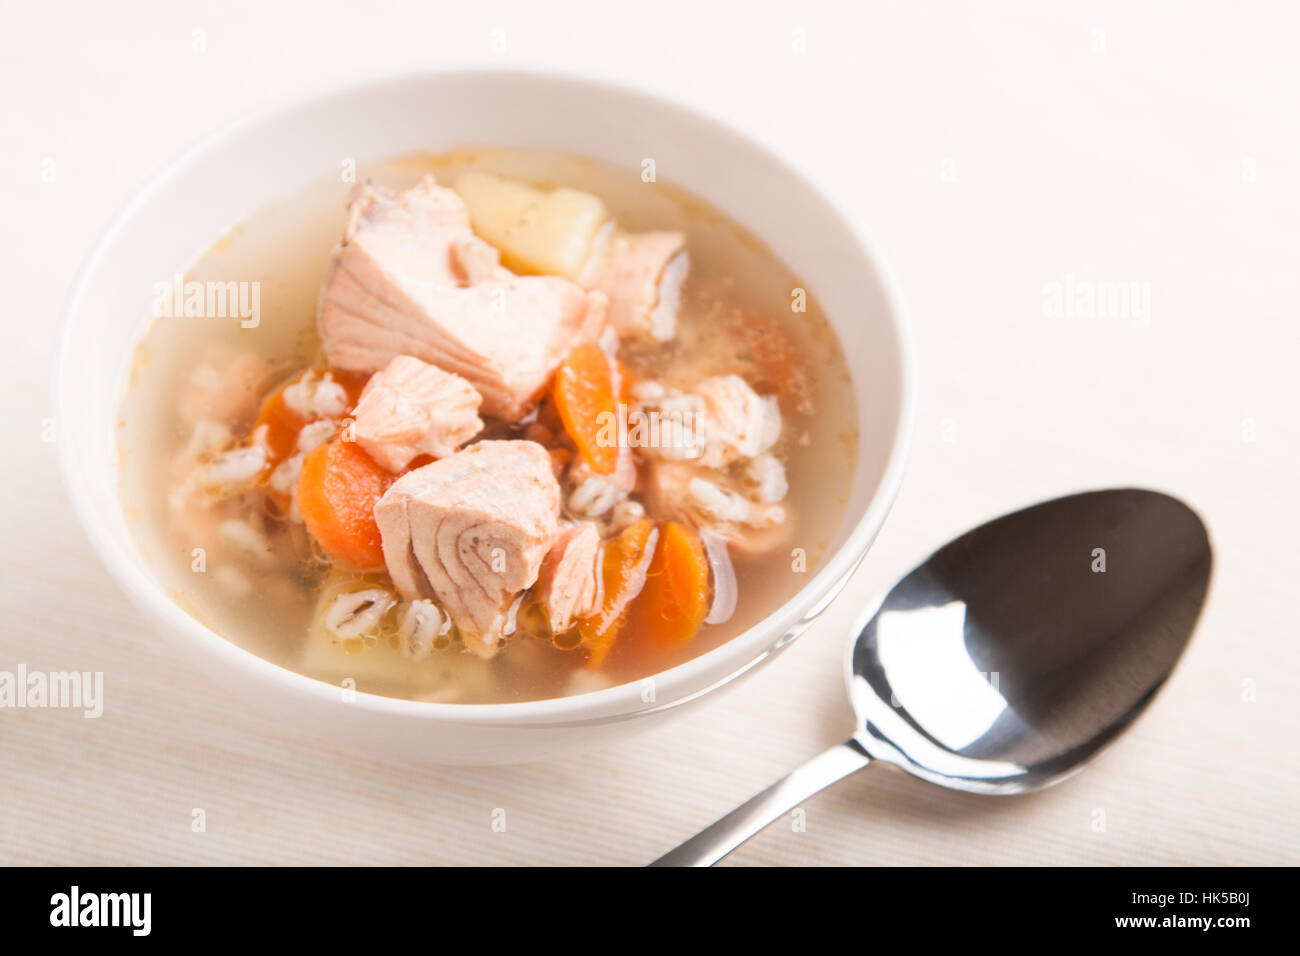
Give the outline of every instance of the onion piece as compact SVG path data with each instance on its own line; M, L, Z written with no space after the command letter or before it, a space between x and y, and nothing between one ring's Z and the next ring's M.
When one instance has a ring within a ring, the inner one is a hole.
M735 572L725 540L715 533L706 529L700 529L698 533L710 565L714 589L714 598L709 612L705 619L705 623L710 624L722 623L730 619L735 613L738 597L738 586Z

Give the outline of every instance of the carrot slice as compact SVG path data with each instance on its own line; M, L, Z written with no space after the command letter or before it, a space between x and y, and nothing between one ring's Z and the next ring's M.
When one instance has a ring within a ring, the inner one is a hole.
M356 443L337 438L316 448L304 457L295 499L306 527L328 556L339 564L360 571L381 570L384 566L381 537L374 516L374 506L395 478L370 458Z
M276 388L264 401L253 427L267 426L266 440L272 468L295 452L299 430L312 420L299 414L289 407L284 398L284 391L312 374L322 375L327 373L343 387L348 397L349 409L355 406L368 377L363 374L331 369L306 369Z
M650 518L643 518L624 529L620 534L605 544L601 570L603 590L601 603L594 613L577 623L583 645L588 649L590 667L598 668L604 663L626 620L628 607L641 591L646 581L646 573L656 546L658 532Z
M617 418L621 376L614 362L595 344L585 344L577 347L568 354L557 372L553 392L555 405L566 432L574 442L587 465L597 474L612 474L617 469L619 453Z
M670 521L660 526L658 544L648 568L644 587L629 609L628 620L629 636L635 635L637 646L655 654L670 653L691 640L700 630L710 606L709 564L703 545L694 531L680 522Z
M349 409L355 406L368 378L365 374L336 370L308 368L284 382L265 398L253 427L253 432L265 425L263 440L268 453L264 474L267 475L296 452L299 432L312 420L297 413L284 401L284 390L302 381L308 375L329 373L347 392ZM267 486L265 490L282 512L288 509L290 499Z

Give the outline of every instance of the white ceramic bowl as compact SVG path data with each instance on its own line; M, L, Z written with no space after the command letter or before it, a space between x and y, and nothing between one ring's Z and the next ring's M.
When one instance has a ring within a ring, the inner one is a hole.
M156 175L115 218L76 279L67 308L55 390L63 474L78 514L96 550L123 590L174 646L197 655L201 667L281 726L394 757L453 763L497 763L540 759L610 743L670 717L767 660L796 637L840 589L872 543L899 488L910 422L911 390L906 336L896 297L861 231L843 219L826 196L771 151L720 121L673 103L600 81L529 72L460 71L397 77L335 92L244 120L198 143ZM656 676L654 702L645 702L638 683L562 699L494 705L438 705L346 692L267 662L203 626L174 604L142 558L129 532L118 497L115 422L132 353L155 281L187 266L244 217L270 201L335 172L343 156L361 161L482 145L548 147L629 166L650 155L674 183L705 197L761 238L815 293L842 341L854 381L860 428L855 484L829 559L797 594L758 625L704 655Z

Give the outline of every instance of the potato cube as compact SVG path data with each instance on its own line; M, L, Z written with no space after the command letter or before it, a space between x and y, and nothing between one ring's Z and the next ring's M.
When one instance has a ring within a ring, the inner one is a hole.
M596 196L574 189L562 187L547 191L481 171L466 171L458 179L453 187L467 205L475 233L499 250L503 264L517 273L557 275L576 281L581 277L602 229L610 218L604 203Z

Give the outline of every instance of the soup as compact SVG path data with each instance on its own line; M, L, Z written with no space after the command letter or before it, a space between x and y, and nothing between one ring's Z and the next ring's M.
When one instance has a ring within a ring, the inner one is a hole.
M123 501L140 547L177 602L196 619L255 654L315 679L380 695L469 704L530 700L579 693L648 677L707 651L758 622L795 593L818 567L848 499L857 435L849 376L838 343L811 295L757 240L705 202L632 171L558 153L511 149L401 158L317 184L257 212L188 269L155 288L154 314L138 346L119 427Z

